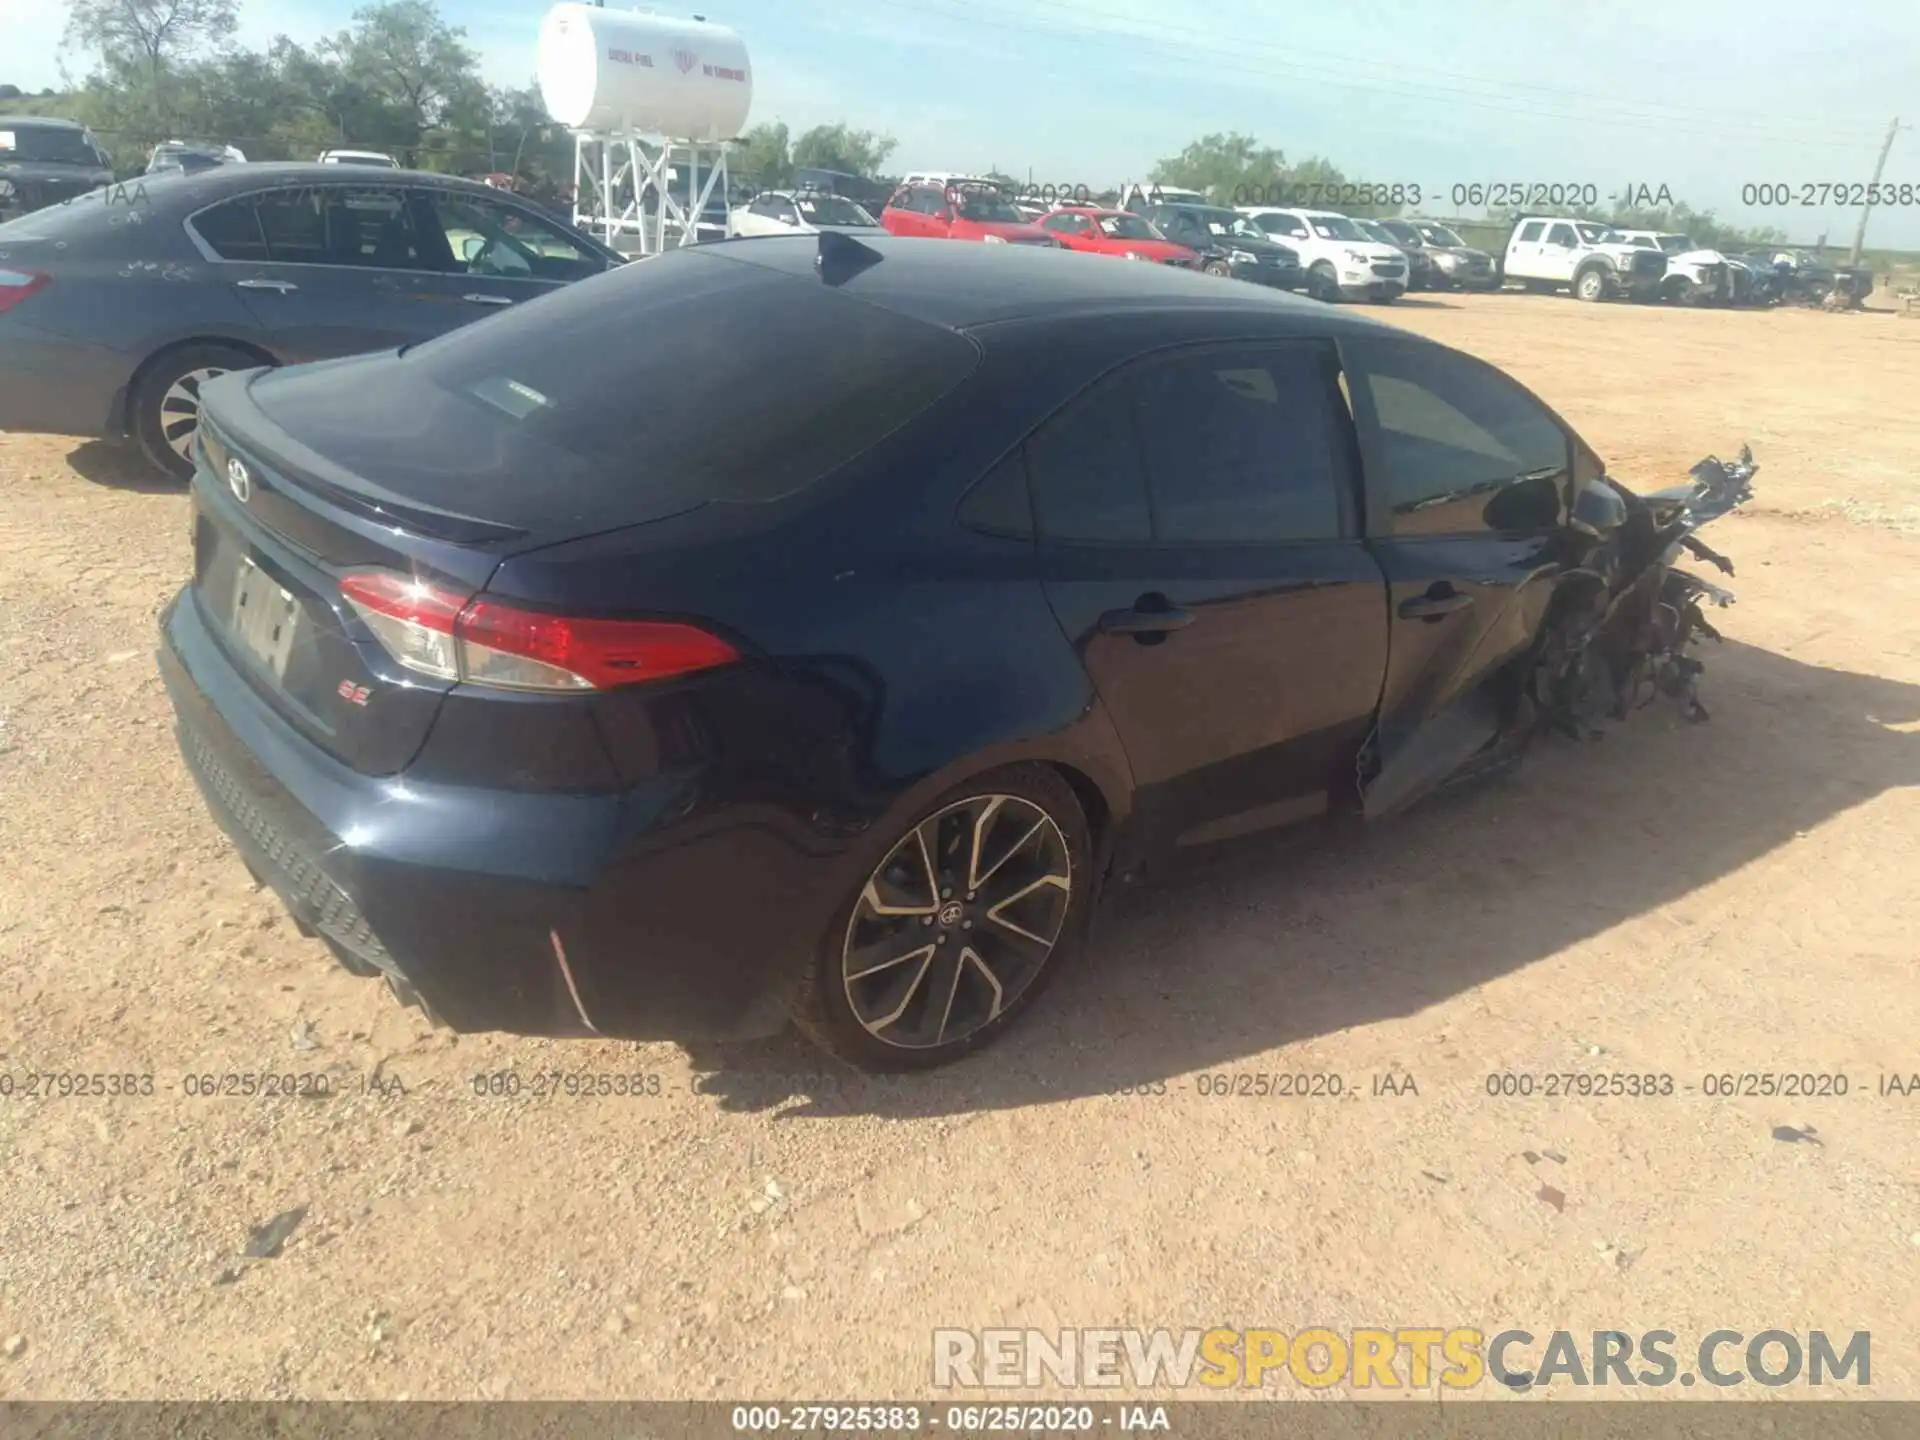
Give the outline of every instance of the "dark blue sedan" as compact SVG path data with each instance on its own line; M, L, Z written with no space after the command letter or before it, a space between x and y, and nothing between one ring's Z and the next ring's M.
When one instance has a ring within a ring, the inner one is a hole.
M1498 371L1453 350L1300 298L1160 266L1104 264L1070 252L827 236L728 240L633 265L438 339L356 359L222 377L207 386L194 486L193 577L164 615L161 660L188 765L247 864L340 959L461 1030L688 1039L763 1035L791 1017L838 1056L873 1070L938 1065L1002 1033L1080 940L1103 887L1194 845L1356 806L1359 786L1381 779L1396 808L1439 784L1491 736L1460 720L1460 700L1493 693L1533 644L1564 560L1558 518L1598 459L1540 401Z

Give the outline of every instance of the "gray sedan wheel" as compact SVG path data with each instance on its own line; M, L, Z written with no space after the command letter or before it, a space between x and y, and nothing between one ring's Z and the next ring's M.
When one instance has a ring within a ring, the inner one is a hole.
M181 482L191 479L194 469L194 445L198 436L201 386L229 370L257 368L262 362L256 356L232 346L211 343L184 346L159 358L140 379L131 397L130 428L146 460L163 474Z

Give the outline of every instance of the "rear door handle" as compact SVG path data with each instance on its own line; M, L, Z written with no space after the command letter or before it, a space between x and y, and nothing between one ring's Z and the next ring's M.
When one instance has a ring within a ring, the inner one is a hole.
M462 296L462 300L469 303L498 306L506 306L514 303L511 298L502 296L480 293L470 293Z
M1398 608L1400 618L1438 618L1469 607L1474 604L1473 596L1456 592L1439 595L1424 595L1404 601Z
M299 287L292 282L282 280L260 279L248 279L236 282L237 288L242 288L277 291L278 293L285 294L296 291Z
M1182 629L1192 624L1197 617L1190 611L1174 607L1163 609L1148 609L1131 608L1106 612L1099 618L1098 627L1102 633L1143 635L1164 634Z

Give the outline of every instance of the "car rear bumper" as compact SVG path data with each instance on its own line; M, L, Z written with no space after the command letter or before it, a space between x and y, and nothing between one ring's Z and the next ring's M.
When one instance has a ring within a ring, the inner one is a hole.
M1248 281L1272 288L1297 289L1305 285L1305 274L1299 267L1236 263L1231 265L1231 278Z
M120 396L131 375L129 358L115 351L38 331L16 318L0 316L0 431L100 437L119 432L115 420L120 408ZM30 296L20 309L24 310L47 297Z
M678 811L682 783L661 777L619 794L585 796L421 784L359 774L340 764L282 722L233 667L188 589L162 612L159 665L175 710L181 752L211 812L257 878L274 890L296 920L362 973L378 970L455 1031L661 1039L733 1039L772 1034L785 1023L787 997L837 898L829 861L798 865L758 851L750 831L707 823L699 840L679 843L646 822Z

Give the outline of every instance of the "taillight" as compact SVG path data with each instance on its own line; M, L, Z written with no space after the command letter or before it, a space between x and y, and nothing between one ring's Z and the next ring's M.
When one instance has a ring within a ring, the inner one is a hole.
M28 272L0 267L0 313L4 313L52 283L52 277L42 272Z
M382 571L365 571L342 577L340 589L386 650L404 667L436 678L507 689L550 691L594 691L682 675L736 661L740 657L731 644L696 627L668 622L583 619L530 611L482 598L468 598L413 578Z

